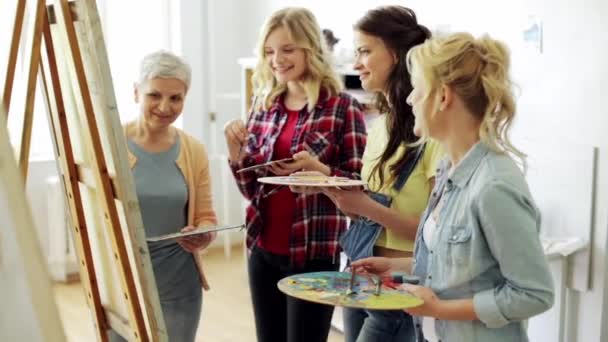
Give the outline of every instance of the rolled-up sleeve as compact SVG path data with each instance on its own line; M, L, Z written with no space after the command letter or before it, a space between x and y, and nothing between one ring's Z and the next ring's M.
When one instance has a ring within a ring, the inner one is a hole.
M236 162L228 161L231 171L236 182L237 187L246 200L252 200L255 196L259 189L259 184L256 178L260 176L257 170L253 170L241 173L237 173L238 170L264 162L261 155L256 155L257 159L250 156L245 157L242 161Z
M547 310L552 306L554 298L553 280L538 236L540 221L538 212L527 192L514 185L499 181L493 181L485 187L475 204L480 225L492 255L498 263L504 280L498 283L494 289L479 292L474 295L474 306L479 319L489 328L499 328L512 322L524 320Z
M343 98L338 105L338 107L345 107L336 109L337 112L344 112L344 130L342 140L337 143L341 151L339 158L339 165L336 167L330 167L331 176L337 176L355 179L360 179L360 174L362 166L362 159L366 144L367 135L363 116L360 105L356 100L349 98Z
M475 311L480 320L487 326L491 328L500 327L507 325L509 321L502 313L498 305L496 298L494 289L476 293L473 298Z
M256 179L261 176L260 170L253 170L240 173L236 172L243 168L248 167L266 162L266 156L263 155L259 149L252 148L254 139L252 141L252 136L255 136L259 130L259 126L266 124L263 118L263 112L257 111L253 111L249 114L249 118L247 124L247 130L249 133L249 137L244 149L244 155L241 161L236 162L228 161L231 171L236 182L237 187L246 200L252 200L259 190L260 186Z

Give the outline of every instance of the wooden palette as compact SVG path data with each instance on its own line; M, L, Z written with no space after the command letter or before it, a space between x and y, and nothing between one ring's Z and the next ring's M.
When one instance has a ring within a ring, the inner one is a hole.
M375 294L376 286L368 278L356 275L352 294L347 294L351 274L346 272L316 272L299 274L287 277L278 282L278 288L287 295L304 300L317 303L343 307L382 310L399 310L418 306L423 304L422 300L399 288L394 288L383 285L380 295Z

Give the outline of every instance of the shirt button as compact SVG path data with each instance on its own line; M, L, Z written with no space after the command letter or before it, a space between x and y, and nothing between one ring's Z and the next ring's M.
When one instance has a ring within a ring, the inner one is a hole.
M432 279L432 276L430 275L426 278L431 279Z

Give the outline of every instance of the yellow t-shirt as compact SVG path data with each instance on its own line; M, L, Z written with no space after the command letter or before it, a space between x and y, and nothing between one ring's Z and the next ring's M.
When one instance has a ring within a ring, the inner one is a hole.
M371 177L371 173L374 167L378 162L388 142L388 134L386 124L386 114L376 119L368 133L366 148L363 157L362 179L367 181L370 190L390 196L392 200L391 207L403 214L420 216L426 207L431 190L430 178L434 178L439 161L444 157L443 148L435 141L428 141L421 161L416 166L401 191L397 192L392 188L396 179L391 179L389 167L401 157L405 150L405 146L401 146L385 166L385 186L380 190L378 177ZM388 229L383 230L376 243L377 246L406 251L413 251L414 242L398 237L389 226Z

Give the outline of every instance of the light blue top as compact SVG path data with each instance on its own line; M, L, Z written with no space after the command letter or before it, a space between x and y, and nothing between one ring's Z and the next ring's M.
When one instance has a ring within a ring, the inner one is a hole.
M132 170L144 226L147 236L155 236L177 232L187 225L187 219L188 189L183 175L177 166L176 162L180 149L180 141L177 135L175 144L168 150L160 153L151 153L146 151L129 139L128 144L129 149L137 158L137 162ZM152 264L161 301L172 300L192 297L201 294L201 285L198 271L193 255L185 250L173 240L153 242L148 243Z
M415 245L413 272L423 280L423 285L432 288L441 299L462 299L473 298L475 311L480 321L435 321L436 336L443 342L475 342L528 341L523 321L552 307L554 296L553 281L539 239L540 215L534 203L523 175L513 160L507 156L493 152L484 143L477 143L449 175L450 163L447 159L441 163L437 175L437 181L428 206L420 222ZM438 220L430 250L423 240L423 225L436 205L445 186L443 205L439 207ZM422 340L421 317L414 317L418 336Z

